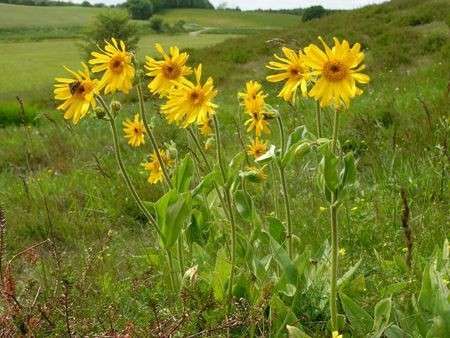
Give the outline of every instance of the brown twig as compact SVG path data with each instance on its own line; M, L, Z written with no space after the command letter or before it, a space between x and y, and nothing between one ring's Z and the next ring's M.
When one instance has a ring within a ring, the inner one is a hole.
M412 235L412 231L411 227L409 223L410 215L410 211L408 203L406 190L402 187L400 193L401 195L403 208L402 215L402 224L404 231L407 248L406 259L406 263L409 268L411 268L412 258L413 240Z

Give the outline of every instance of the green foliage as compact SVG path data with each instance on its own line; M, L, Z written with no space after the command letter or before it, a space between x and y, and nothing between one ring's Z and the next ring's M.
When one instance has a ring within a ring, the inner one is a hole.
M325 15L327 12L323 6L319 5L317 6L312 6L305 9L304 10L302 14L302 21L305 22L315 19L318 19Z
M33 105L25 105L23 113L20 106L17 102L2 102L0 105L0 127L4 127L10 125L28 124L36 122L36 118L38 114L39 108Z
M126 5L126 7L129 12L132 19L139 20L146 20L150 18L154 12L154 8L153 3L151 0L127 0Z
M103 48L105 41L110 41L113 37L118 40L122 40L126 43L128 50L135 50L139 39L137 26L131 22L129 16L123 12L110 11L97 15L92 23L83 34L84 38L81 47L84 54L89 57L91 52L98 50L98 46Z
M157 33L161 33L163 32L164 22L163 18L159 16L152 16L149 21L149 25L152 30Z

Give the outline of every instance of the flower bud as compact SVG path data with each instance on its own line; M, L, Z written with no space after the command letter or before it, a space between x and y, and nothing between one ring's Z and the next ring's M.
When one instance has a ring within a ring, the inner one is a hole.
M104 119L106 115L106 113L103 107L99 106L98 106L96 107L95 107L94 111L96 115L97 118L100 119Z
M120 102L118 101L112 101L110 106L111 110L114 114L116 114L121 110L122 106Z

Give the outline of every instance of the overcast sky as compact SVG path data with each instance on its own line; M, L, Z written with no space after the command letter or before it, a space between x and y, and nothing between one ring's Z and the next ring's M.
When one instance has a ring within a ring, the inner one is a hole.
M326 8L335 9L348 9L360 7L365 5L384 2L384 0L255 0L224 0L226 1L218 0L210 0L211 3L216 6L221 3L226 2L229 7L234 7L238 6L242 9L256 9L260 8L264 9L297 8L303 8L315 5L321 5Z

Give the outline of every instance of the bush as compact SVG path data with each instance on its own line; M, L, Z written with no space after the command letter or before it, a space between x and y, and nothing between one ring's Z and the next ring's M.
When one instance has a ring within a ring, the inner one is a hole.
M312 6L308 8L305 9L303 13L302 20L304 22L319 18L325 15L327 13L326 12L325 8L319 5L320 6Z
M84 33L84 37L83 41L85 41L81 46L83 52L89 56L92 51L97 50L97 46L103 46L106 39L109 40L113 37L117 39L123 40L126 44L129 50L135 50L139 39L138 34L138 29L136 25L130 22L129 16L125 13L117 11L107 11L96 16L92 24L88 27Z
M138 20L145 20L149 19L152 15L154 11L153 4L151 0L127 0L126 5L128 11L133 19Z
M155 16L156 17L152 17L149 21L150 28L155 32L158 33L162 33L163 31L164 21L161 17Z

